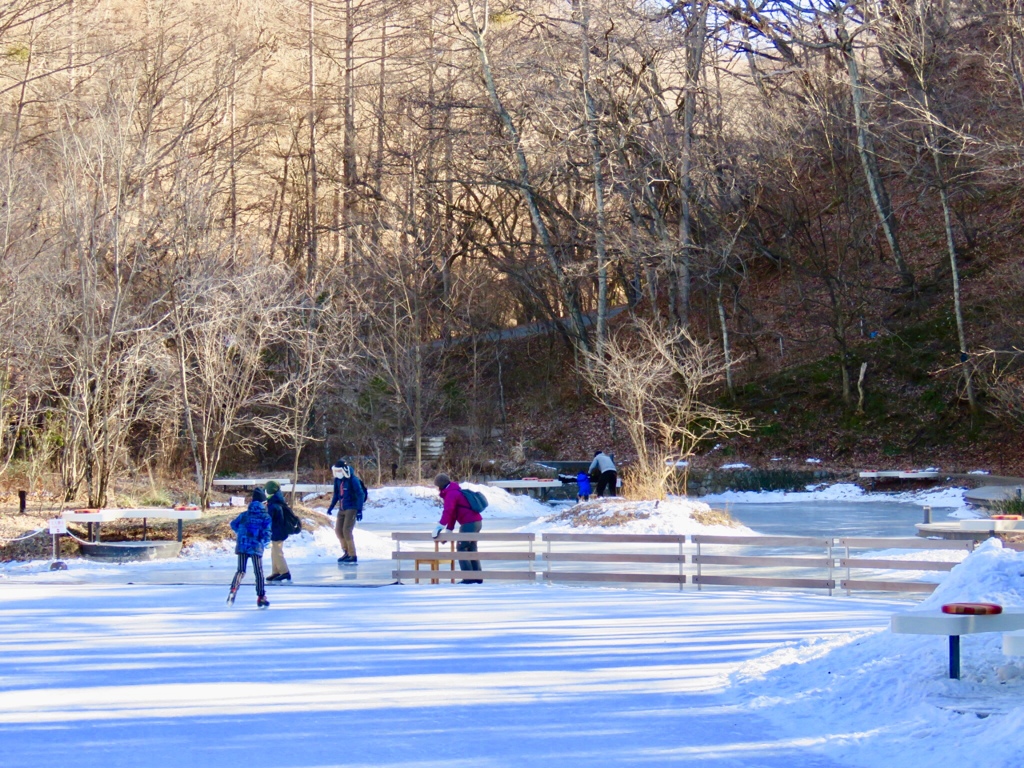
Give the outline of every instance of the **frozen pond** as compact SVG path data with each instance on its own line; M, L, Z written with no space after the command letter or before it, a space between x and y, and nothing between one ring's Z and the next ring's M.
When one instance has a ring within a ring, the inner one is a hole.
M915 524L923 522L924 514L922 506L914 504L878 501L846 502L836 501L805 501L789 503L755 504L738 502L723 506L735 519L758 533L768 535L819 536L906 537L917 535ZM932 514L933 520L937 522L945 519L950 509L935 507Z
M739 522L761 535L819 536L911 537L917 534L915 524L923 522L923 507L918 504L876 500L855 502L845 501L820 500L776 503L714 502L711 507L726 510ZM535 521L532 517L508 517L487 519L485 514L484 531L514 531ZM361 528L388 536L392 530L426 530L432 527L421 523L360 523ZM935 522L943 521L954 508L933 507L932 517ZM567 507L560 505L551 507L551 515Z

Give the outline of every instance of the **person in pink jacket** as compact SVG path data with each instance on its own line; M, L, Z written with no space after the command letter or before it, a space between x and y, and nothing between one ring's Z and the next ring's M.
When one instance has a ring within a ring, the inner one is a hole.
M436 539L443 529L453 530L456 523L459 523L459 533L478 533L482 527L482 516L473 510L463 493L458 483L452 482L447 474L442 473L437 475L434 481L439 490L439 494L443 502L442 516L433 534ZM459 560L460 571L481 571L482 567L479 560ZM456 549L461 552L476 552L478 549L476 541L459 541ZM471 578L461 580L461 584L482 584L482 579Z

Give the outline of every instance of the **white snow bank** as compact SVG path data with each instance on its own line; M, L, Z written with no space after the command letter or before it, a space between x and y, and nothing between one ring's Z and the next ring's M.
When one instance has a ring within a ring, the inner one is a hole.
M432 486L389 486L369 489L369 495L364 510L364 521L378 523L436 523L441 515L442 505L438 490ZM459 485L464 488L481 492L489 500L484 516L492 518L513 518L538 517L550 512L550 507L535 499L521 495L514 495L502 488L466 482ZM315 507L313 511L326 512L325 507Z
M703 525L692 518L693 513L711 513L711 508L706 502L678 497L670 497L663 501L629 501L618 499L584 503L565 511L541 518L519 529L525 532L586 532L675 535L709 534L720 535L754 535L753 531L743 526ZM630 518L618 525L574 526L567 521L555 519L560 516L590 509L599 510L590 517L602 518L622 517Z
M1020 764L1024 679L1004 671L1009 660L1001 654L1001 633L972 634L963 644L962 680L950 680L947 675L948 651L946 637L896 635L885 629L873 632L856 631L794 644L749 662L732 679L746 689L752 709L776 723L779 738L818 738L827 732L861 736L841 739L826 751L842 755L851 766L913 765L917 768L940 768L960 761L951 756L957 744L985 745L980 753L972 751L971 763L980 766L1007 766ZM951 571L919 608L935 609L948 602L967 601L995 602L1007 607L1024 607L1024 554L1004 549L999 541L991 538ZM973 708L1004 713L981 720L971 713ZM878 741L885 741L888 752L883 759Z

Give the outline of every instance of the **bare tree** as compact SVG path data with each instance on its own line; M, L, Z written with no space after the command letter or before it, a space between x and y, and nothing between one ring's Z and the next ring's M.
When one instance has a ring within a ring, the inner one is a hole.
M270 417L259 424L269 437L285 440L293 452L292 483L298 484L300 462L304 448L310 443L324 437L317 435L317 407L321 405L326 388L352 368L355 353L354 318L351 312L342 310L343 303L325 284L313 284L299 290L293 304L285 310L286 325L281 346L270 353L277 362L270 365L275 390L267 396L284 418Z
M260 409L270 409L277 400L267 396L273 391L265 366L265 355L286 340L286 311L290 298L282 287L288 284L286 273L273 266L254 267L245 272L231 272L214 262L195 266L194 271L179 276L170 299L168 338L175 357L182 414L203 507L209 504L212 483L226 445L252 449L261 430L266 431L266 417L260 418Z
M637 321L635 337L620 332L609 339L603 356L590 355L585 375L594 391L629 436L637 457L636 463L629 473L627 492L640 498L665 497L667 480L676 473L677 462L689 460L703 441L747 432L751 421L735 412L721 409L706 402L712 388L720 382L725 372L725 363L721 352L712 345L700 342L684 326L667 333L652 322Z

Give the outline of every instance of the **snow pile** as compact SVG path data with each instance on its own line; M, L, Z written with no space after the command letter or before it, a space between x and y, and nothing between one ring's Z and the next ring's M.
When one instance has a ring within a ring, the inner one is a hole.
M308 562L323 558L335 559L343 553L331 522L327 522L311 532L305 530L297 535L289 536L285 545L285 555L289 561ZM384 535L360 529L358 523L353 532L359 560L390 559L394 544L389 535Z
M389 486L369 489L369 495L364 510L364 521L376 523L436 523L441 514L442 504L436 486ZM483 493L489 502L484 517L498 518L537 517L549 513L550 507L532 498L510 494L506 489L466 482L459 486ZM314 511L324 513L327 507L316 507Z
M992 602L1008 607L1024 607L1024 553L1004 548L1000 539L990 538L978 546L972 554L950 572L943 582L921 605L920 609L938 609L944 604L952 602Z
M879 631L840 633L796 644L749 661L732 678L747 693L749 706L772 721L779 730L778 738L838 739L832 748L853 765L877 766L880 755L868 745L881 734L891 750L884 764L940 767L952 764L949 751L958 737L948 730L955 724L959 738L986 744L977 766L1019 766L1020 729L1024 724L1024 678L1006 671L1009 659L1002 654L1000 632L971 635L963 639L962 680L948 679L948 643L944 636L896 635L885 629ZM918 606L909 605L905 609L936 609L945 603L961 601L995 602L1006 607L1024 607L1024 554L1003 548L999 541L991 538L949 573L931 596ZM979 719L969 712L978 711L1006 711L1005 716Z
M555 532L683 535L702 534L733 535L754 535L750 529L739 525L706 525L693 518L696 513L698 519L701 514L711 515L712 509L707 503L679 497L670 497L663 501L628 501L620 499L612 499L582 503L562 512L544 517L519 529L526 532Z

